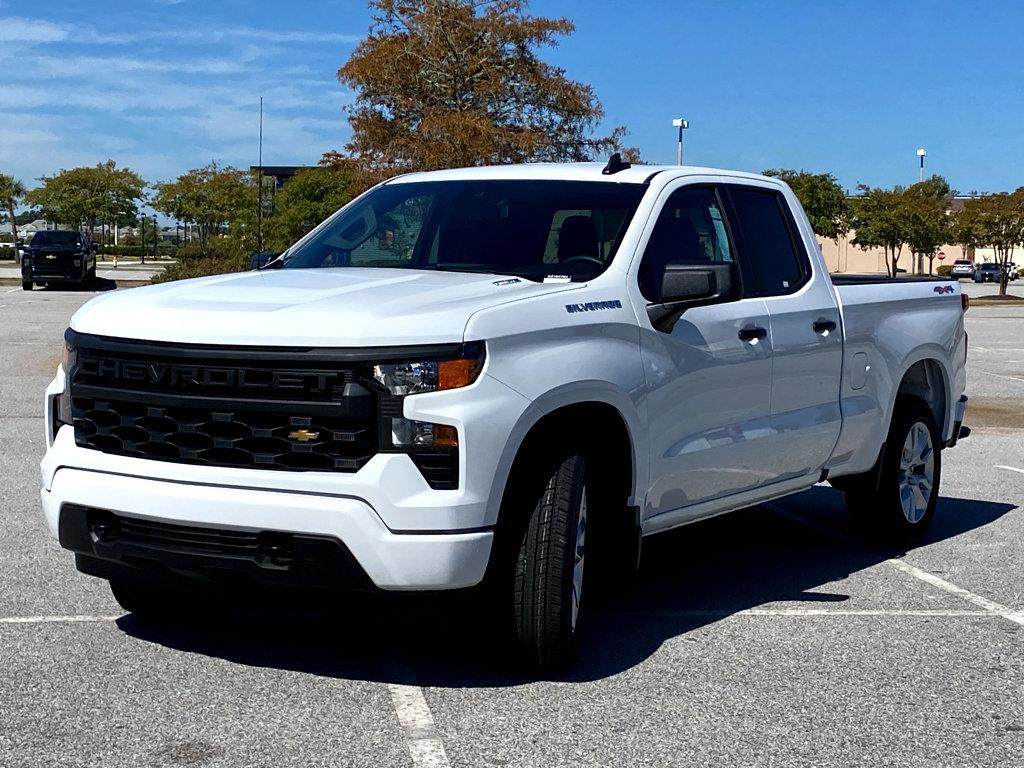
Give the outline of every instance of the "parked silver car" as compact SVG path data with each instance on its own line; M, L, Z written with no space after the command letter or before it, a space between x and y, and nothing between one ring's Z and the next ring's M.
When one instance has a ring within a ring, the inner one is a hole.
M973 278L975 273L975 265L972 259L959 259L954 262L951 271L951 276L957 278Z

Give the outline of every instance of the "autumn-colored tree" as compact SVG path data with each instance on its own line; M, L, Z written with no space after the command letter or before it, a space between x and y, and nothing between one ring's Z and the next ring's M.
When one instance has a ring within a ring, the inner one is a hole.
M352 197L351 174L346 170L327 167L302 169L284 184L274 202L275 210L268 222L266 244L270 249L283 250L291 245L348 202Z
M557 39L575 31L570 20L536 17L526 14L526 0L370 0L375 13L370 32L338 72L339 81L356 93L348 114L354 136L346 149L370 182L405 171L515 162L589 160L618 146L625 131L619 127L603 138L591 135L604 113L591 87L568 78L562 69L543 62L537 50L557 44ZM332 164L344 158L339 153L328 153L323 160Z
M17 226L17 219L15 209L27 193L25 186L21 181L10 175L0 174L0 205L10 222L12 230L13 242L17 243L18 239Z
M770 169L762 172L766 175L776 177L787 183L800 201L815 233L820 237L836 240L847 232L849 212L846 193L832 174L824 173L817 174L789 169Z
M1000 193L968 200L958 218L955 238L962 244L976 248L993 248L995 260L1001 266L1000 297L1006 294L1009 271L1008 266L1016 247L1024 244L1024 186L1011 193Z

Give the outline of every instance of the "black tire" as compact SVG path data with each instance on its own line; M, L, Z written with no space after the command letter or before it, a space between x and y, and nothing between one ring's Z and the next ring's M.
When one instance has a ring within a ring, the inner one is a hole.
M542 490L527 524L515 563L514 597L515 623L519 645L530 663L540 670L551 671L563 669L571 663L575 653L584 605L584 584L576 584L577 568L583 574L585 537L579 531L585 533L587 489L586 462L582 456L575 454L537 467L545 467Z
M872 534L897 544L916 539L923 535L934 516L941 478L941 436L930 408L921 398L900 395L897 399L888 434L875 469L845 486L846 502L851 515ZM931 462L916 463L917 457L913 457L912 464L906 461L904 454L911 432L922 428L928 433ZM915 477L926 481L927 467L931 467L930 486L926 491L921 483L914 483Z
M87 272L83 282L87 285L91 286L95 284L97 276L96 275L96 267L94 264Z
M33 282L29 280L30 281L22 280L22 289L25 291L33 291Z

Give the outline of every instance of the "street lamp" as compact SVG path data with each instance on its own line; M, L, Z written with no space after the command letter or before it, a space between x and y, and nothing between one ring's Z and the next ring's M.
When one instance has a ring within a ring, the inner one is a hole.
M916 153L919 158L920 162L919 173L919 181L923 181L924 167L924 160L927 153L926 148L919 148Z
M688 120L681 118L672 119L672 125L678 128L678 141L677 164L681 166L682 164L683 140L683 130L688 128Z

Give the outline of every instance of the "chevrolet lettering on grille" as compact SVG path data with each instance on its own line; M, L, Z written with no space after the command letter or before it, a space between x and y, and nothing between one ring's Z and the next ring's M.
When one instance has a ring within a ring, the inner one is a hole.
M310 393L321 393L329 391L332 386L341 382L342 378L338 372L322 371L217 367L143 362L83 356L79 362L79 372L87 376L100 377L107 382L117 382L153 385L183 390L198 388L236 388L240 390L299 390Z

